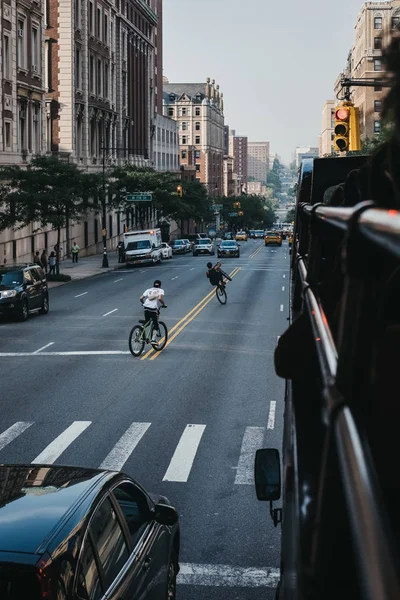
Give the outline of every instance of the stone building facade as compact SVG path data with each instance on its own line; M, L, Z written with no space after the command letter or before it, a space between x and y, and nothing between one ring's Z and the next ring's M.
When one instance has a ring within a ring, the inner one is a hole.
M269 160L270 146L269 142L248 142L248 164L247 168L248 172L248 178L255 181L259 181L265 184L267 179L267 173L269 169Z
M334 152L333 142L334 136L334 124L335 102L332 100L327 100L324 104L322 112L322 124L321 133L319 137L319 158Z
M223 95L219 90L219 86L207 79L206 84L173 84L165 81L163 94L164 102L164 115L176 120L178 124L180 154L180 162L183 169L193 165L196 171L196 179L206 186L210 195L223 196L224 119L223 106Z

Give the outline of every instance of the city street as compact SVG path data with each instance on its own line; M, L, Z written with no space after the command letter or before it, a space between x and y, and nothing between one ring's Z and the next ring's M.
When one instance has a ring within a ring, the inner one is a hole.
M275 375L272 357L277 340L287 326L289 289L289 248L286 240L281 247L265 247L262 240L241 241L241 258L224 259L222 268L234 278L227 286L228 304L220 305L205 276L207 260L217 261L217 257L176 256L158 266L122 269L50 289L50 311L47 316L33 315L24 323L0 322L0 367L1 391L0 462L35 462L108 468L126 471L148 489L165 494L179 510L182 535L178 600L222 600L273 599L279 564L280 528L275 529L269 516L269 505L256 500L253 482L253 454L258 447L282 447L284 382ZM140 358L132 358L128 348L128 332L144 314L138 298L157 278L161 279L168 308L160 314L170 332L170 343L161 353L154 353L148 345Z

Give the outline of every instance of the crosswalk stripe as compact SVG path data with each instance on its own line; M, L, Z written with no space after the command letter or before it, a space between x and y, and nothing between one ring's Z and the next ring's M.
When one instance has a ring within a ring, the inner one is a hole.
M123 466L151 424L152 423L145 423L133 422L122 436L101 464L99 468L113 470L117 471L121 470Z
M238 463L235 480L235 484L254 484L254 459L256 450L262 447L265 429L264 427L253 427L246 427L242 443L239 461Z
M188 424L183 433L176 448L168 468L164 476L163 481L181 482L183 483L187 481L204 431L207 425L192 424Z
M16 438L20 435L34 423L30 422L16 422L6 430L0 435L0 450L1 450L10 443Z
M59 457L75 440L79 435L88 428L92 421L75 421L66 429L49 444L32 462L32 464L38 464L42 463L47 464L53 464Z
M228 565L180 563L180 571L176 582L181 585L186 585L226 587L247 588L258 587L275 588L279 581L281 571L277 568L241 567Z

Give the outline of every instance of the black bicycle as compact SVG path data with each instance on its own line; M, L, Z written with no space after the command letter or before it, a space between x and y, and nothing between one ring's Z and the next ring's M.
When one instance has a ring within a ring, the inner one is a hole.
M168 331L164 322L158 320L158 330L156 336L157 340L156 343L152 343L152 339L154 328L153 322L151 319L147 321L143 320L139 320L139 324L133 327L129 335L129 347L131 354L135 357L139 357L142 353L146 344L152 344L153 349L158 352L164 348L168 339ZM159 309L158 314L159 316Z
M227 300L226 285L224 280L221 280L216 287L216 296L218 300L221 304L226 304ZM226 273L220 269L219 268L219 272L222 274L223 278L227 279L228 281L232 281L231 277Z

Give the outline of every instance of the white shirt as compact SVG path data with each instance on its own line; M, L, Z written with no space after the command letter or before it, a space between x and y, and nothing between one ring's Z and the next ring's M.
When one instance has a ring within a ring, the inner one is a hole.
M159 297L164 295L164 290L160 288L152 287L154 288L147 289L143 294L145 300L143 306L150 309L157 309L161 305L159 302Z

